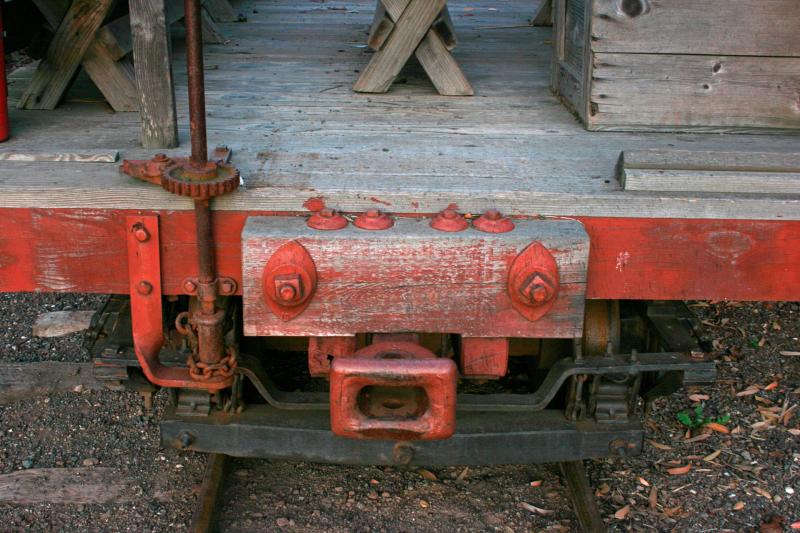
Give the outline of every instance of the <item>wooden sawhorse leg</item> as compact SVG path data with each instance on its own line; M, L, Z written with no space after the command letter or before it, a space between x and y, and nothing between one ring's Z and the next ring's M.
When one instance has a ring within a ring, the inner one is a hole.
M135 110L135 93L129 65L117 64L109 55L108 49L97 40L97 33L114 4L114 0L73 0L70 6L69 0L34 0L48 22L57 31L32 79L18 103L18 108L29 109L50 110L56 107L70 84L81 63L115 109L127 111Z
M387 92L395 79L412 54L416 52L416 56L440 94L456 96L466 96L473 95L474 91L450 52L451 42L446 42L442 33L433 27L442 13L446 13L446 0L379 0L389 19L387 26L386 37L377 43L380 47L354 86L356 92L379 93Z

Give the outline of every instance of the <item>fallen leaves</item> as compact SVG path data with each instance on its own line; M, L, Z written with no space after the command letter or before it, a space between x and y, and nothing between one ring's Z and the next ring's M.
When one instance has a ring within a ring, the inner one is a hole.
M710 422L705 425L705 427L715 432L726 434L730 432L727 427L719 423L714 422Z
M653 440L648 439L647 442L649 444L655 448L660 450L667 451L674 450L671 446L657 442Z
M629 515L631 510L631 506L630 505L626 505L614 513L614 517L618 520L622 520L626 519Z
M535 506L531 504L524 502L520 502L519 506L524 509L528 511L542 516L546 516L554 513L554 511L541 508Z
M721 453L723 449L719 449L709 454L704 457L703 456L703 460L707 462L711 462L715 460Z
M692 402L700 402L709 400L710 398L708 395L704 394L693 394L689 396L689 398Z
M650 487L650 484L647 480L642 477L638 477L638 482L642 485L646 487Z
M743 390L737 393L736 394L737 397L741 397L750 396L756 394L760 391L760 388L756 385L750 385L750 386Z
M779 351L780 355L789 357L794 356L800 356L800 351L789 351L783 350L785 351Z
M533 487L539 487L542 485L543 481L541 480L537 480L530 482L530 486Z
M739 511L745 508L745 503L741 501L739 501L733 505L733 510L738 511Z
M755 487L752 487L753 492L771 501L772 501L773 497L768 491L757 486L753 486Z
M648 500L649 508L654 511L657 509L658 491L656 487L652 486L648 496Z
M798 521L791 524L790 525L790 529L795 530L800 530L800 521Z
M691 463L683 466L675 467L667 469L667 473L671 475L686 475L691 469L692 467Z
M430 481L434 481L438 480L438 477L432 472L426 469L423 468L418 470L418 472L421 476L423 478L426 480Z

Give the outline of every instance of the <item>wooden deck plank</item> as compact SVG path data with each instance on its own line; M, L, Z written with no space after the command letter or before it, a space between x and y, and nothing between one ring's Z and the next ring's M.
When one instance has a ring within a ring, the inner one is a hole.
M206 46L209 144L224 143L234 148L234 160L245 178L244 189L214 202L215 209L305 212L304 202L321 196L329 205L353 212L376 206L395 212L428 213L454 203L474 213L492 206L514 214L576 216L800 220L800 200L783 196L670 192L625 192L615 177L621 151L690 149L697 151L797 154L799 138L795 135L709 135L703 134L586 132L549 91L551 29L527 27L533 6L523 0L510 0L495 12L496 2L473 2L468 13L456 2L450 8L461 41L454 53L477 93L471 99L438 96L421 69L406 68L388 94L354 94L350 87L369 58L363 46L374 8L373 0L317 2L256 0L247 22L223 25L231 44ZM191 202L121 175L113 165L12 162L0 161L0 207L156 209L192 209ZM10 110L14 136L3 149L22 152L100 149L119 150L122 158L149 158L153 151L140 148L137 116L111 113L100 103L81 101L76 89L57 110L42 114ZM176 38L173 66L181 146L168 153L189 153L185 66L181 41ZM12 74L8 91L14 101L33 71L26 68Z

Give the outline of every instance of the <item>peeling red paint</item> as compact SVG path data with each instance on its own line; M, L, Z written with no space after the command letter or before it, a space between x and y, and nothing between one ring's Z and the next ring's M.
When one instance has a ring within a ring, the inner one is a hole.
M392 204L388 202L375 197L370 197L370 200L374 202L374 203L378 203L387 206L391 206Z

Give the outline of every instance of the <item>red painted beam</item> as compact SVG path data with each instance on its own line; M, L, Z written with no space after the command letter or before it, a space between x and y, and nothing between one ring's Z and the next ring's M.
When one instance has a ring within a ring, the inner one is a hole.
M581 218L591 238L588 297L598 299L682 299L781 300L800 301L800 221L702 220L622 218ZM43 291L124 293L128 291L125 217L132 214L152 214L148 211L50 209L0 209L0 292ZM162 271L164 292L176 294L186 276L197 276L192 211L159 212L162 247ZM219 274L241 281L241 232L248 215L270 214L261 212L216 211L214 219L214 231L218 246L216 252Z

